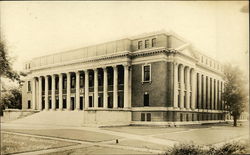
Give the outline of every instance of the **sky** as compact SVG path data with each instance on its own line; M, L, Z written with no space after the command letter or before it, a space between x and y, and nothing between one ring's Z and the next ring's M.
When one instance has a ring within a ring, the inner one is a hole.
M244 12L248 3L247 1L178 1L180 2L172 1L128 1L115 2L113 1L106 2L100 1L89 2L79 1L74 2L64 1L57 1L51 2L47 1L19 2L0 2L0 17L1 39L5 41L9 53L14 59L13 65L14 69L19 70L23 69L24 62L35 57L100 43L149 32L161 30L171 30L183 37L192 43L206 55L216 59L222 62L229 62L235 65L239 65L245 72L249 71L249 58L248 45L249 39L248 20L249 13Z

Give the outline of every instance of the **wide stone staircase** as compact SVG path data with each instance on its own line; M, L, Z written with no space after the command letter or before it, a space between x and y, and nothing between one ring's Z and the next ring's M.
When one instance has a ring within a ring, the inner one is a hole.
M84 113L83 111L43 111L36 113L23 118L12 121L10 122L12 123L25 124L29 124L50 125L69 126L81 126L83 125Z

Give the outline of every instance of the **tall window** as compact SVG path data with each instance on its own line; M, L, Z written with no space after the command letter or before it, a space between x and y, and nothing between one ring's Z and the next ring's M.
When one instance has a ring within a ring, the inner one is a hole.
M28 81L28 91L31 91L31 81Z
M199 96L200 98L199 93L199 85L200 81L199 80L199 73L197 73L197 81L196 86L197 84L196 95L196 105L197 109L201 108L199 106Z
M146 93L144 95L144 106L149 106L149 95L150 94Z
M149 46L149 40L145 40L145 48L148 48Z
M71 79L71 88L75 88L75 78L74 75Z
M83 75L80 75L80 88L83 88L84 86L84 79Z
M63 89L66 89L67 85L67 78L65 76L63 79Z
M156 38L153 38L152 41L152 47L155 47L156 45Z
M138 49L142 49L142 41L138 41Z
M143 80L144 82L149 81L151 81L151 72L150 74L151 70L151 66L149 65L144 65L143 68Z

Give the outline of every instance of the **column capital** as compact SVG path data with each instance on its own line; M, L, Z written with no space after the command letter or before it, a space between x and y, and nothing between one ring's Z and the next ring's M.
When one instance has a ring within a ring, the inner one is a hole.
M117 65L112 65L111 64L112 68L117 68Z
M101 68L106 71L107 70L107 66L105 66L103 67Z

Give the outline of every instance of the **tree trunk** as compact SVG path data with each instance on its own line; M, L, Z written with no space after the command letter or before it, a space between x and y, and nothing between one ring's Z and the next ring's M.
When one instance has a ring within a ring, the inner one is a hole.
M232 125L236 127L237 125L237 117L235 116L233 116L234 124Z

